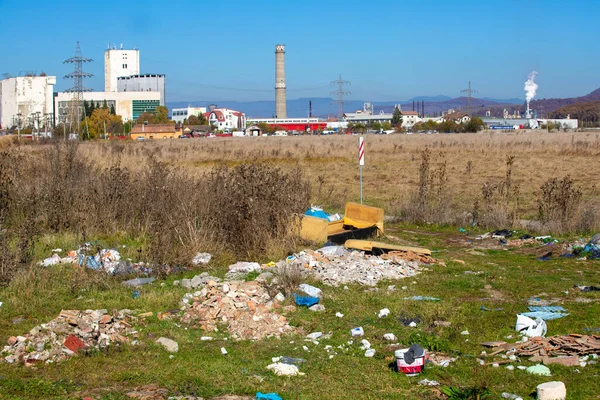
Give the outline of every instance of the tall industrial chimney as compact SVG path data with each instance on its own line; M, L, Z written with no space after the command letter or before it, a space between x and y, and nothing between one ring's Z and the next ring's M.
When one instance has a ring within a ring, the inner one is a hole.
M276 94L276 108L275 110L276 118L287 118L286 103L286 94L285 71L285 45L277 44L275 53L276 57L276 82L275 86Z

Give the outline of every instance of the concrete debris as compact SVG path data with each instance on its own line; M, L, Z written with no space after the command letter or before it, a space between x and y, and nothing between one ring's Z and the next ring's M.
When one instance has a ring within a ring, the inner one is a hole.
M285 301L285 297L281 292L279 293L275 296L275 299L280 302L284 302Z
M224 280L241 280L245 278L249 273L256 272L261 272L261 267L259 263L253 262L237 262L237 263L230 265L227 273Z
M207 285L210 282L220 282L221 280L220 278L212 276L207 272L204 272L198 275L197 275L190 279L183 279L179 282L181 286L187 289L195 289L199 287Z
M342 255L329 255L319 251L306 250L276 263L279 269L290 263L303 271L313 274L315 278L330 286L337 286L352 283L357 283L369 286L376 286L380 280L397 279L414 276L420 272L421 268L417 261L406 261L399 257L390 254L383 256L368 255L363 252L357 251L348 252Z
M273 371L276 375L281 376L289 376L304 375L304 373L299 372L299 368L295 365L278 362L279 363L273 363L267 366L266 369Z
M517 356L533 356L543 357L538 360L547 363L559 363L567 365L575 362L566 356L579 356L590 355L593 357L600 352L600 336L590 335L570 334L572 335L557 335L546 338L540 337L531 338L525 342L517 343L510 343L498 342L490 356L494 356L501 353L505 353L509 356L513 354Z
M178 352L179 348L178 343L171 339L163 337L162 337L155 341L157 343L163 346L167 351L171 353L175 353Z
M192 264L197 265L204 265L209 263L213 256L209 253L198 253L193 257L192 262Z
M294 330L288 323L286 318L275 311L281 307L280 303L272 300L265 288L253 281L247 282L233 281L221 284L211 280L202 290L193 294L187 294L182 301L181 305L183 310L182 323L198 326L208 332L217 330L217 325L222 323L227 325L230 333L235 339L262 339L268 337L278 337Z
M102 349L110 345L130 342L130 336L136 339L137 332L132 327L132 322L137 319L131 315L131 310L114 311L111 315L107 310L62 310L57 318L49 322L35 327L26 335L8 338L8 345L3 347L4 361L10 363L22 363L26 366L31 366L39 362L52 363L64 360L81 350Z
M308 308L310 311L317 312L321 312L325 311L326 307L321 304L316 304Z
M537 400L562 400L566 399L566 387L564 383L560 381L552 381L538 385L536 389L537 395Z

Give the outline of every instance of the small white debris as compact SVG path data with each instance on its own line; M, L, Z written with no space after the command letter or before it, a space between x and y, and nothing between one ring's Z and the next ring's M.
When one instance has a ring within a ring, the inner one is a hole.
M285 297L280 291L275 297L276 300L280 302L281 302L285 301Z
M221 347L221 353L222 355L226 355L228 354L227 350L223 347Z
M336 312L335 316L339 318L343 318L344 316L345 315L339 312Z
M365 357L373 357L375 355L376 351L373 349L367 349L365 353Z
M407 326L412 327L417 327L417 326L416 322L413 321Z
M387 333L382 337L387 341L396 341L397 339L397 337L392 333Z
M465 330L461 332L461 335L469 335L469 331L467 330Z
M323 336L323 333L321 332L314 332L310 334L309 334L306 336L308 339L315 340Z
M390 314L390 310L388 308L384 308L379 311L379 318L383 318L388 316Z
M364 338L361 342L363 346L361 347L364 349L370 349L371 345L369 341L365 339Z
M213 337L207 336L202 336L201 339L201 341L209 341L213 340Z

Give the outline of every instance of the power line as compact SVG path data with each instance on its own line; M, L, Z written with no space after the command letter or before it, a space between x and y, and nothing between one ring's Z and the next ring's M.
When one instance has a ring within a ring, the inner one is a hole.
M64 76L64 79L73 79L74 86L64 91L73 94L71 104L71 121L75 121L79 122L83 113L84 115L85 111L83 108L83 92L90 92L93 90L85 87L84 88L83 81L84 78L92 77L94 75L83 71L83 63L90 62L94 60L82 56L79 41L77 41L75 56L64 61L63 64L73 64L75 68L73 72ZM77 128L79 127L79 123L77 123Z
M329 83L333 86L337 86L337 90L331 91L331 95L338 98L330 104L337 104L338 108L338 119L341 120L343 116L343 105L349 102L344 100L344 96L350 95L351 93L350 91L344 90L344 86L349 86L352 82L343 80L340 73L338 80Z
M472 94L474 93L478 93L478 91L471 88L471 81L469 81L467 89L461 90L461 93L463 93L467 94L467 112L470 116L471 112L471 104Z

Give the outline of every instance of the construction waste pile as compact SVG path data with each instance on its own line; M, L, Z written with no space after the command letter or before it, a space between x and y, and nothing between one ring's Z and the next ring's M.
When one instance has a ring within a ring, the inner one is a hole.
M315 251L309 250L303 251L277 263L277 268L282 268L288 263L310 272L318 280L329 286L336 286L353 283L369 286L376 286L380 280L395 280L413 276L419 273L422 269L417 261L407 261L402 257L406 255L399 252L390 253L383 256L370 255L354 250L349 251L342 246L328 246Z
M8 339L8 345L3 348L3 354L8 354L2 359L9 363L22 363L26 366L31 366L38 362L50 363L64 360L74 355L79 351L87 351L93 349L103 349L113 344L130 343L135 344L137 331L131 326L134 318L129 310L114 311L112 314L105 310L62 310L57 318L49 322L35 327L23 336L13 336Z
M492 342L483 344L494 348L494 351L488 355L493 356L503 353L509 356L533 357L532 361L537 362L542 361L545 363L559 363L569 365L565 363L575 361L573 365L579 365L579 356L593 355L597 358L595 355L600 353L600 336L573 334L568 335L557 335L546 338L539 336L531 338L525 342L519 343Z
M182 301L183 312L181 322L190 325L195 325L206 331L216 331L219 324L226 324L230 333L234 339L247 339L258 340L269 337L278 337L295 329L288 324L287 319L275 310L281 307L278 300L272 298L264 287L255 281L246 282L238 281L231 281L223 283L209 281L201 290L192 294L186 294Z

